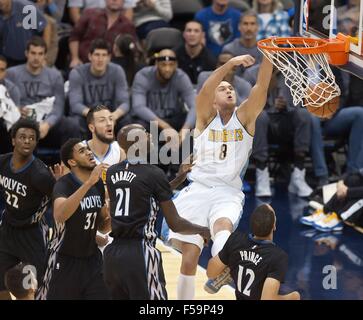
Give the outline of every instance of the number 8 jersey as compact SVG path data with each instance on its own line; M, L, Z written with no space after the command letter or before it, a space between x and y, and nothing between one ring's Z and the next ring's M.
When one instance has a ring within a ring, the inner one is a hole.
M200 135L194 138L194 147L193 154L196 162L187 179L212 187L228 185L241 190L242 186L242 178L248 166L248 160L252 150L253 137L248 133L239 120L235 111L229 121L224 125L219 113Z

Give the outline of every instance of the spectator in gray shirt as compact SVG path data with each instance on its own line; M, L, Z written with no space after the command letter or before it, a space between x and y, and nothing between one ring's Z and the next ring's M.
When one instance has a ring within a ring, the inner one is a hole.
M258 50L257 45L257 36L259 27L258 22L258 17L255 11L250 10L245 12L241 14L239 25L239 29L241 36L230 43L224 46L222 50L223 53L227 52L232 54L233 56L244 55L248 54L254 57L258 65L262 62L262 53ZM238 73L241 77L243 73L242 67Z
M224 79L224 80L228 82L235 88L236 92L237 105L239 105L248 98L250 91L252 87L250 83L242 78L236 75L237 68L228 73ZM198 93L202 87L204 83L208 78L213 71L205 71L201 72L198 78L197 89ZM221 53L218 58L217 68L223 65L231 59L233 55L229 53Z
M40 146L58 147L72 136L77 136L77 132L72 132L77 126L76 122L72 123L71 118L64 118L64 106L65 102L63 78L58 70L51 68L45 66L46 45L43 39L39 37L34 37L28 42L25 53L27 58L26 64L21 65L8 69L7 76L18 88L20 92L20 101L19 105L21 113L23 117L32 117L39 122L40 136Z
M71 114L78 117L80 120L81 129L87 133L86 117L89 110L101 104L108 107L111 110L113 119L116 124L116 132L123 126L130 123L129 118L127 114L129 110L129 97L127 81L124 70L119 66L110 62L111 56L111 49L108 43L102 39L97 39L92 42L88 58L91 62L79 66L72 70L69 77L69 82L70 86L69 93L69 98Z
M132 90L133 111L136 116L143 121L143 125L149 129L149 121L157 121L158 127L162 130L166 130L171 137L175 137L180 132L181 142L186 137L184 129L189 129L194 128L196 119L195 112L195 93L191 81L185 72L177 68L177 64L175 52L168 49L164 49L157 54L156 61L156 65L143 68L136 75L133 83ZM185 106L190 110L186 113Z
M9 80L5 78L6 74L7 65L7 61L5 57L0 56L0 85L5 86L10 97L17 107L20 102L20 94L19 90L14 83ZM7 129L4 119L0 119L0 135L1 139L0 148L0 154L10 152L12 151L12 147L11 142L10 133Z
M0 0L0 34L2 38L0 49L0 53L6 57L8 61L8 65L12 66L24 63L26 59L24 52L25 52L27 42L35 35L44 35L46 30L50 26L47 26L47 22L40 10L35 7L34 3L26 0ZM26 14L22 12L26 6L31 6L34 11L29 12L25 9ZM35 12L35 16L30 17L31 13L33 16Z

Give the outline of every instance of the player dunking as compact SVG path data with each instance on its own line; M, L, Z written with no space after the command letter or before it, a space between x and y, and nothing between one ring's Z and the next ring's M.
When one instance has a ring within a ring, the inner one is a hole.
M130 125L121 129L118 135L118 141L123 150L127 152L127 160L112 166L107 171L106 183L110 199L113 242L104 251L104 269L105 281L113 299L162 300L167 299L167 293L165 289L165 282L160 252L154 247L157 235L155 228L156 217L159 204L169 225L172 230L188 234L200 234L201 239L208 240L210 236L208 228L193 224L184 219L180 218L171 200L172 192L164 172L158 167L148 164L146 148L150 151L153 146L149 135L141 125ZM139 139L135 143L129 139L130 135L135 135ZM138 149L140 158L131 156Z
M232 277L236 286L236 300L300 300L300 294L296 291L290 293L285 295L279 295L279 291L280 285L284 280L287 269L288 259L287 254L273 243L273 233L276 229L276 217L273 208L267 204L263 204L255 209L250 218L250 226L251 234L242 234L238 231L233 232L220 252L209 261L207 271L208 277L217 277L227 266L230 268Z
M61 148L61 158L63 163L72 171L60 178L55 185L53 193L53 212L55 223L55 233L48 252L48 264L43 283L38 295L38 299L73 299L77 300L108 299L107 290L103 281L102 268L102 255L95 242L96 231L108 232L110 228L110 220L105 203L105 192L101 176L104 165L101 164L97 166L90 149L81 140L73 138L68 140Z
M41 283L45 265L46 253L47 227L43 219L43 215L50 201L55 179L52 173L42 161L34 157L33 152L40 137L39 126L36 122L21 118L12 128L11 135L14 148L13 153L0 155L0 190L4 191L5 201L5 206L0 225L0 299L5 299L10 297L4 286L4 275L7 270L20 262L27 262L35 267L38 283Z
M174 201L175 206L182 217L194 223L209 227L214 242L212 248L212 256L217 255L224 245L232 231L239 222L244 196L241 190L242 186L241 173L247 168L249 156L251 152L256 118L265 106L268 88L272 72L272 64L265 58L261 64L256 84L252 89L248 98L236 109L236 93L231 84L222 80L230 70L241 66L248 67L254 63L254 58L248 55L232 57L227 63L215 70L207 80L196 98L196 111L197 117L194 138L194 155L196 162L189 176L192 183L181 191ZM182 261L177 289L177 299L194 299L194 282L199 256L203 247L203 239L198 235L186 235L170 232L169 239L173 239L173 243L179 247L182 252ZM216 292L219 288L207 282L209 290Z

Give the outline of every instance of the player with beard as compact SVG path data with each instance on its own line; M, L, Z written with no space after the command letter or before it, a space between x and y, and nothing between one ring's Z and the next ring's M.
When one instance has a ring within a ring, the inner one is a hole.
M114 139L114 124L111 111L105 106L100 105L95 108L90 110L87 115L87 124L89 129L92 134L92 140L84 141L92 152L95 160L97 164L103 163L109 166L119 162L126 158L125 154Z
M103 184L100 178L105 166L101 164L97 165L92 153L85 143L78 139L70 139L61 147L61 154L62 162L70 169L70 173L60 178L55 185L53 192L53 211L55 223L55 233L49 249L48 266L44 277L44 281L37 298L44 299L107 299L107 292L103 281L102 270L102 255L95 242L96 230L106 232L110 230L110 221L107 208L105 204L105 192Z
M33 152L36 147L40 137L39 126L36 122L26 119L21 119L13 125L11 132L12 142L14 149L12 153L0 155L0 193L4 194L5 204L5 210L0 215L0 299L10 299L10 295L5 288L4 279L5 272L20 262L25 261L34 266L36 270L38 282L42 279L46 257L45 248L47 229L43 215L49 203L55 180L51 172L42 161L33 156Z

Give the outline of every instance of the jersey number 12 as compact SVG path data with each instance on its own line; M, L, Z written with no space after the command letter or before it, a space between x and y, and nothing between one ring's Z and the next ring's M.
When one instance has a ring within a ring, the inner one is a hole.
M249 296L250 296L251 292L250 289L253 282L255 278L255 275L252 269L246 268L246 272L244 275L244 267L240 265L239 266L238 276L237 283L237 288L240 293L241 291L244 295ZM249 276L248 281L243 291L243 293L242 290L242 282L244 277Z
M130 188L124 188L126 189L119 188L117 189L116 190L116 195L118 198L118 199L115 212L115 216L129 216L129 212L130 192Z

